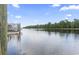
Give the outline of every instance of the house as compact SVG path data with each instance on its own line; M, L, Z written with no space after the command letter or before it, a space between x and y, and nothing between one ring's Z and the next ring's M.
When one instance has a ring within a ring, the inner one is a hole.
M12 32L20 31L20 24L10 23L12 24L8 24L8 31L14 31Z

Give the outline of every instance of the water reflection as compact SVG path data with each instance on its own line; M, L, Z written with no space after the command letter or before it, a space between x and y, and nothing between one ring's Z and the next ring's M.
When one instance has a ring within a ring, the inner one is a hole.
M21 34L9 34L8 36L8 40L14 39L21 40Z
M20 42L21 38L20 34L10 34L9 36L8 34L8 39L7 50L7 54L12 55L16 55L20 53L18 53L20 46Z
M13 55L21 54L21 55L23 54L26 55L24 54L29 55L64 55L68 54L66 55L75 54L79 54L79 34L78 33L68 32L62 32L54 31L56 32L44 31L39 31L28 29L24 29L20 32L22 32L22 35L8 35L8 41L7 45L8 43L7 48L7 54L15 54Z
M57 34L61 35L60 36L60 37L64 37L64 38L68 39L69 36L70 38L70 34L73 38L74 36L74 39L79 39L79 31L52 31L53 32L50 31L44 31L49 33L48 34L48 35L52 35L52 32L56 35Z

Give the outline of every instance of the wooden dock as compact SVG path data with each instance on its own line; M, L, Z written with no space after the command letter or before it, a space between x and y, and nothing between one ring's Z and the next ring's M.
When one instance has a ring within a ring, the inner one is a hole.
M21 24L17 23L10 23L12 24L8 24L8 35L16 35L20 34L21 30Z
M16 35L20 34L20 32L8 32L8 35Z

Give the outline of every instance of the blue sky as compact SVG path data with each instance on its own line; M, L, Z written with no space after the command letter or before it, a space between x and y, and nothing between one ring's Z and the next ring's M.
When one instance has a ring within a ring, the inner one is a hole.
M22 26L25 26L39 24L44 24L49 22L53 23L58 22L62 20L69 19L69 21L72 21L72 19L77 18L79 19L79 4L9 4L8 7L8 11L7 9L8 13L7 11L8 17L8 23L21 23Z

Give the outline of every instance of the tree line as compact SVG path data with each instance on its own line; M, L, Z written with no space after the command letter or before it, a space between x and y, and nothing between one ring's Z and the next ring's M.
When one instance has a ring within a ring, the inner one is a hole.
M42 28L46 29L51 28L55 29L56 28L79 28L79 19L75 19L72 21L70 21L66 19L67 20L63 20L57 23L52 24L51 22L46 23L48 24L44 24L40 25L42 24L38 25L32 25L24 27L25 28Z

